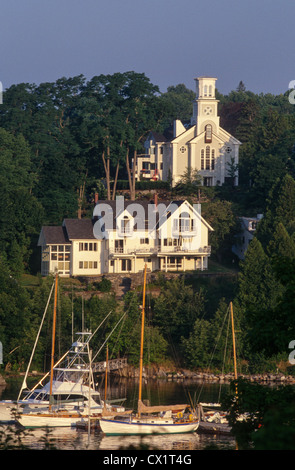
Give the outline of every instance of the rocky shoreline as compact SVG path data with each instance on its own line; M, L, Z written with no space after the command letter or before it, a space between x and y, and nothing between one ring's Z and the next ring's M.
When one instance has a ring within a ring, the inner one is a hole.
M217 374L198 371L193 371L184 369L174 370L165 369L161 367L151 367L149 368L145 368L143 372L143 376L145 380L159 380L157 379L174 381L185 380L206 382L229 383L234 379L234 373L222 374ZM274 374L272 373L267 373L263 374L254 374L252 375L238 374L238 377L249 381L250 382L265 383L289 384L295 384L295 377L281 373ZM119 371L116 371L115 374L123 378L137 379L139 376L139 369L129 366Z
M143 373L143 378L146 380L156 380L179 381L189 381L213 383L230 383L234 378L234 373L222 374L217 374L200 371L193 371L185 369L166 369L162 367L154 367L144 368ZM265 373L263 374L254 374L252 375L238 374L238 378L242 378L253 383L289 385L295 384L295 377L290 375L285 375L282 373L272 374L274 373ZM111 374L121 378L132 379L138 379L139 375L139 368L128 366L116 371L112 371ZM0 386L5 387L6 385L6 381L4 377L0 375ZM39 376L36 371L28 375Z

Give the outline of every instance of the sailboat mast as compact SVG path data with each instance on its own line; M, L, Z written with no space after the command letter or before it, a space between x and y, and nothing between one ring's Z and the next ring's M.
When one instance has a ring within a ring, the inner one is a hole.
M142 398L142 384L143 364L143 353L144 333L145 312L145 311L146 281L146 266L145 264L144 275L143 296L142 312L141 331L141 337L140 358L139 379L139 396L138 398L140 402Z
M49 410L51 410L51 400L52 394L53 376L54 360L55 344L55 340L56 320L56 316L57 296L58 278L58 274L56 274L55 279L55 289L54 302L53 317L52 338L52 344L51 359L50 380L50 395L49 406Z
M236 353L235 336L234 324L233 307L232 302L230 302L231 319L232 327L232 335L233 345L234 363L234 373L235 381L237 378L237 368Z
M108 373L108 346L107 344L106 357L106 362L105 379L105 397L104 395L105 407L106 405L107 393L107 389L108 383L107 385Z

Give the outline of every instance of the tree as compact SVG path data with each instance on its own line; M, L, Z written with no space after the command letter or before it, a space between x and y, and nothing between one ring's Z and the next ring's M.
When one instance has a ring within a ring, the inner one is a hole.
M245 92L246 90L246 88L243 82L244 81L240 81L238 86L237 88L237 92Z
M265 248L266 248L272 237L273 231L281 221L287 231L292 225L295 220L295 181L290 175L286 174L282 179L278 179L273 185L269 193L266 210L263 219L259 222L256 234L257 237Z
M176 192L187 195L191 195L196 193L200 187L202 182L202 178L198 170L193 169L192 167L188 167L185 172L181 177L180 181L177 185L175 189Z
M270 260L264 251L261 244L258 239L254 236L248 247L244 261L241 265L241 272L239 278L239 289L237 297L237 302L242 312L241 328L245 333L250 351L263 351L272 352L271 345L275 334L274 325L268 312L277 306L278 298L281 288L275 277Z
M295 434L294 405L295 399L293 386L277 387L266 387L263 385L250 383L240 378L237 383L238 396L234 394L226 396L222 403L229 411L229 422L231 426L233 435L235 436L239 450L295 450ZM231 386L232 390L236 389L236 384L232 382Z
M170 86L167 88L167 92L161 95L161 99L167 107L167 120L166 124L168 127L173 120L178 119L184 122L190 121L191 117L193 113L193 108L192 104L195 98L195 92L189 89L183 84L179 84L175 86Z
M287 257L292 259L295 258L295 245L294 241L287 231L282 222L279 222L274 228L273 236L270 241L267 247L267 251L269 256L273 259L277 259L279 261L280 257L282 259Z
M233 211L233 204L226 200L220 200L216 199L202 205L202 215L207 222L211 225L215 232L210 233L210 237L209 241L212 248L212 253L221 261L232 257L231 250L234 243L234 237L239 233L240 229L239 223Z
M30 241L30 237L39 230L43 214L43 210L40 204L32 193L34 189L36 177L32 170L31 158L29 145L21 135L15 136L1 128L0 130L0 162L2 170L0 177L0 252L8 260L14 275L20 274L24 267L23 263L28 264Z
M197 318L202 317L204 313L205 302L204 295L202 290L195 292L191 286L186 285L184 279L180 278L167 281L165 290L162 291L160 296L156 298L153 307L153 324L158 327L166 340L171 344L172 340L172 347L178 349L182 337L187 338L191 329Z

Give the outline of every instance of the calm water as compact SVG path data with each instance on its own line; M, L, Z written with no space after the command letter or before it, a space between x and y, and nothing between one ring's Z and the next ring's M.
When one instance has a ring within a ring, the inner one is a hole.
M218 436L195 433L179 435L147 436L143 438L136 436L121 437L105 436L98 430L90 432L73 428L52 428L47 439L53 447L62 450L116 450L123 447L127 449L131 446L148 446L149 449L158 450L202 450L214 447L220 449L233 449L235 445L234 440L227 436ZM192 381L168 382L170 381L151 381L143 387L143 399L149 400L151 404L169 404L186 403L190 401L217 402L221 394L226 393L230 387L226 384L221 386L211 383L203 384ZM125 406L129 408L133 408L137 400L138 384L131 380L121 380L112 382L108 393L111 399L126 397ZM44 441L45 433L43 429L28 430L27 436L23 436L22 443L33 449L39 449L44 448ZM0 394L0 399L16 399L22 380L11 380L6 388ZM103 384L97 384L102 396L104 396Z

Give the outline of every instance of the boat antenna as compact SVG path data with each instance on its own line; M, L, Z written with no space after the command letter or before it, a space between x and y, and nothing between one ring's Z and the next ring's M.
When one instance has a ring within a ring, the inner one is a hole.
M140 356L140 360L139 381L139 392L138 401L140 402L142 398L142 385L143 365L143 353L144 333L145 312L145 300L146 294L145 296L146 290L146 269L147 265L145 265L144 274L143 296L142 312L141 327L141 339Z
M52 343L51 360L51 364L50 385L50 390L49 407L50 412L51 410L52 393L53 379L54 357L55 347L55 340L56 320L56 316L57 296L58 278L58 274L56 274L55 279L55 289L54 304L53 317L52 338Z
M53 283L50 292L45 309L43 315L37 336L36 337L34 346L31 355L30 359L21 388L18 396L17 401L17 403L20 399L21 394L24 389L28 387L26 381L31 364L35 351L39 338L44 321L47 311L50 301L54 286L55 283Z

